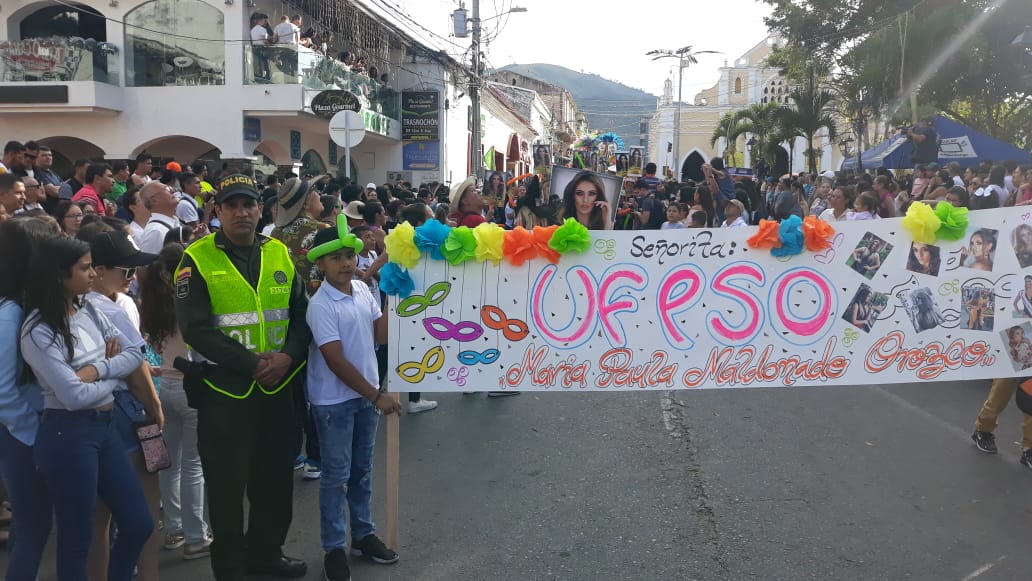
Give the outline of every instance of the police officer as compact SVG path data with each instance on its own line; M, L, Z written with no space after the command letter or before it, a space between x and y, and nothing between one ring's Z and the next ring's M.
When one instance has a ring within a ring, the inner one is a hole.
M211 559L217 581L239 581L246 575L301 577L308 571L305 562L283 556L282 547L292 518L293 456L296 445L296 420L293 410L293 379L304 366L311 333L305 321L307 301L303 280L296 274L287 249L281 242L254 233L262 212L259 193L251 177L237 174L222 178L215 201L223 229L194 242L187 249L176 273L176 315L192 360L208 362L201 373L184 381L193 406L198 408L198 447L208 488L211 523L214 535ZM243 504L245 493L249 502L248 529L244 531Z

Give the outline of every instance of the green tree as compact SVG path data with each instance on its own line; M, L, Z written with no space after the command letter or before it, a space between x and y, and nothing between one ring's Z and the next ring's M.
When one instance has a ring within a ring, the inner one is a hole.
M820 89L813 86L793 90L789 95L792 106L787 108L781 115L782 130L786 134L796 134L805 138L807 142L808 171L817 172L817 152L814 148L815 135L823 129L827 130L829 142L834 142L837 136L836 121L833 114L834 110L833 104L834 96L832 92L825 89Z
M754 149L751 153L754 160L758 157L763 157L772 163L776 156L775 150L784 139L781 138L782 118L786 111L786 107L773 103L754 104L738 113L740 119L739 126L743 133L749 133L757 140Z
M742 119L739 111L734 111L723 114L714 129L710 139L710 146L715 147L722 137L726 139L725 152L731 155L731 159L735 159L733 153L737 153L737 143L739 139L746 131L742 129Z
M810 71L825 69L834 79L831 84L862 88L867 104L847 103L844 113L876 107L876 116L890 118L912 111L909 102L913 96L919 112L929 108L996 137L1027 147L1032 90L1021 77L1022 65L1009 45L1032 19L1032 2L981 0L800 0L762 0L774 8L766 24L786 41L769 59L770 65L779 67L799 85ZM836 91L840 99L848 93Z

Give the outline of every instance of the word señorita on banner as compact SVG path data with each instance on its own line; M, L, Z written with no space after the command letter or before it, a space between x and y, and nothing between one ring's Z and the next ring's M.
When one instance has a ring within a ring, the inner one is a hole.
M607 390L616 389L818 385L845 385L1016 376L1032 365L1032 215L1000 209L970 214L940 204L936 209L915 203L906 218L829 224L810 218L736 229L589 232L572 220L559 227L507 232L488 224L474 229L450 228L434 221L418 228L404 225L387 236L389 262L380 283L391 295L389 382L392 390Z

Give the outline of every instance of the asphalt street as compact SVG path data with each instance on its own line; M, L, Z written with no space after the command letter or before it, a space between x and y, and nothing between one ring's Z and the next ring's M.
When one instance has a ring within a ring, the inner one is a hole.
M485 395L431 394L441 405L436 411L402 418L400 563L387 567L353 558L353 579L382 581L537 580L1026 580L1032 577L1032 554L1027 543L1032 526L1032 471L1019 465L1019 413L1008 408L997 431L1000 455L978 454L968 436L988 388L988 381L841 388L789 388L631 393L526 393L519 397L488 399ZM286 551L309 562L308 580L322 579L318 524L318 483L297 479L294 524ZM211 578L207 560L183 562L172 552L163 553L162 580L195 581ZM377 491L383 488L382 437L378 446ZM41 579L53 579L53 547ZM382 494L373 514L383 520Z

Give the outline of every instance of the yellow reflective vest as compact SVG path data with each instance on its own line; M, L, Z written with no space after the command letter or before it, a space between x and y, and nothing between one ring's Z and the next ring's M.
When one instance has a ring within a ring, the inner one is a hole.
M232 263L224 251L215 245L215 234L210 234L187 247L185 251L193 260L198 273L204 280L209 291L213 326L254 353L278 351L285 345L289 321L289 304L295 271L286 246L278 240L270 239L261 245L261 263L257 291ZM203 381L213 390L236 399L244 399L251 394L256 386L265 394L272 395L283 389L305 364L301 364L276 387L268 389L252 380L244 393L235 393L226 386L217 385L207 378Z

